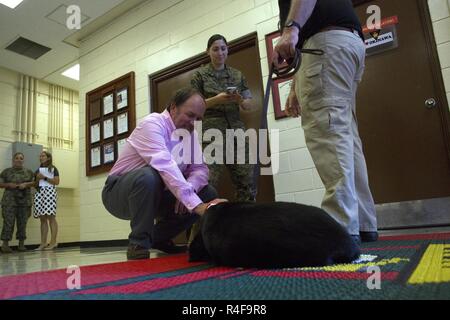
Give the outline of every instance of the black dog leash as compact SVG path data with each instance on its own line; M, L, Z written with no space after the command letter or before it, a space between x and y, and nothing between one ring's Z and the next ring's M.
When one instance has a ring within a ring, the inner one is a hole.
M318 49L296 49L295 53L294 58L287 61L288 65L280 69L275 68L274 64L272 64L271 68L273 69L273 73L275 73L276 77L271 80L284 79L290 77L296 73L299 69L301 65L301 61L302 53L317 55L323 55L325 51Z
M297 47L294 58L288 61L288 65L278 70L272 62L269 72L269 76L266 84L266 88L264 97L263 106L260 122L260 129L267 129L267 115L270 95L273 81L280 79L285 79L290 77L294 75L299 69L301 65L301 54L303 53L317 55L323 55L325 51L318 49L298 49ZM260 174L260 164L258 160L254 166L253 177L253 187L257 193L258 181ZM257 150L257 158L259 161L259 147ZM272 78L275 73L276 77Z

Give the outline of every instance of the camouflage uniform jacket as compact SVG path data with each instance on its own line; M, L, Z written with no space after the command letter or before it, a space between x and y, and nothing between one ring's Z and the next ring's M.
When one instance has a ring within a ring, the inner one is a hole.
M191 86L200 92L207 99L213 97L222 92L226 92L227 87L235 86L243 98L246 99L252 98L251 92L244 76L239 70L225 65L224 69L218 71L214 69L212 65L209 64L202 67L197 71L195 72L191 81ZM244 126L240 118L239 111L239 105L236 103L232 103L228 104L221 104L210 107L205 111L204 118L204 123L207 123L210 118L220 118L225 119L228 125L228 128L240 128Z
M31 206L31 194L30 187L22 190L18 189L5 189L2 199L1 204L3 206ZM30 182L34 180L34 174L31 170L24 168L10 168L3 170L0 174L0 183L14 183L18 184L26 182Z

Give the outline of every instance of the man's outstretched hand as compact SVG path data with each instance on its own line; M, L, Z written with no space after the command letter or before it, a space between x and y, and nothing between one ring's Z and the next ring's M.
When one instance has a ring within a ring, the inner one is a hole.
M203 203L194 208L193 212L201 216L203 215L210 206L216 205L223 202L228 202L228 200L227 199L223 199L217 198L207 203Z

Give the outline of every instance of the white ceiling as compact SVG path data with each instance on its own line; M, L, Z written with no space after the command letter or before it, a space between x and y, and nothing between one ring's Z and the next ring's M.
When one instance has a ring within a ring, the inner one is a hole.
M12 70L52 83L58 84L78 91L78 82L60 74L66 69L78 63L79 53L78 44L85 37L108 24L117 17L147 0L24 0L19 6L13 9L0 4L0 66ZM20 36L53 49L36 60L14 53L4 49ZM65 26L66 14L66 8L71 5L77 5L81 10L82 19L81 30L70 30Z

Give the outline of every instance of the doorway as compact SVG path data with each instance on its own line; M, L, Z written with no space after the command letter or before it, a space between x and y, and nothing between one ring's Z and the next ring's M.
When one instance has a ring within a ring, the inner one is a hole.
M151 90L150 94L152 107L152 112L162 112L166 106L165 105L175 91L181 87L190 86L190 81L195 71L202 65L209 63L209 59L206 52L165 69L155 74L149 76ZM257 106L262 106L263 100L263 88L257 34L253 33L236 40L229 42L229 55L227 60L227 64L239 70L245 75L254 100ZM258 181L258 185L257 202L273 202L275 198L274 194L273 177L268 175L261 175ZM227 170L224 169L218 191L220 197L233 200L235 196L235 189ZM252 128L259 129L261 116L261 107L257 111L250 113L241 113L241 117L247 129ZM205 39L205 52L206 46L207 39Z
M398 47L367 56L365 74L358 91L357 102L357 112L359 129L367 162L370 185L377 207L380 228L401 228L440 225L450 225L450 184L449 111L435 44L427 1L423 0L378 0L365 2L354 7L363 25L368 17L366 10L369 5L378 5L381 9L382 18L398 16L396 28ZM431 99L437 102L434 106L425 103Z

